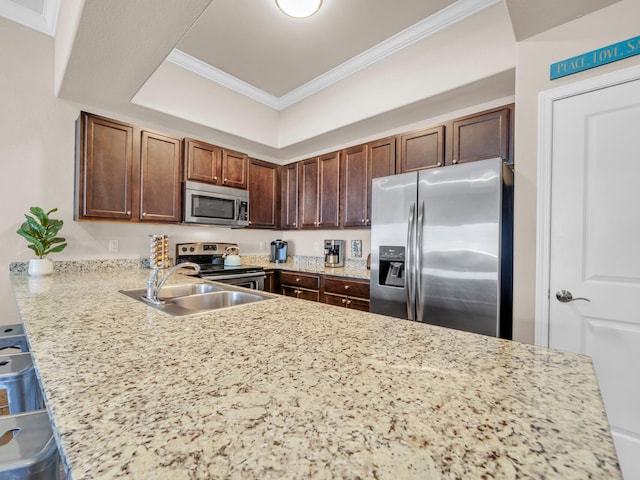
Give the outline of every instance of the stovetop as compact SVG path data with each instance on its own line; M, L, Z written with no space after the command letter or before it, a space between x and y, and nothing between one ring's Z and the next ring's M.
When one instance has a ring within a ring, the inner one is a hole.
M213 243L198 242L192 243L176 244L176 263L182 263L187 261L195 263L199 265L201 270L199 276L205 276L226 275L244 273L259 272L264 271L263 267L248 265L224 265L224 253L228 247L238 248L237 244L229 243Z

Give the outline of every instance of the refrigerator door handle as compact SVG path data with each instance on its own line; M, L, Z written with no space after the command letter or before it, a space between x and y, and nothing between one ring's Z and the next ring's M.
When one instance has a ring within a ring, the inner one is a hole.
M414 264L415 262L414 253L415 243L414 245L415 225L415 203L411 202L409 210L408 228L407 235L407 246L405 262L406 262L405 271L405 288L406 298L407 316L408 320L415 320L415 310L414 305L415 297Z
M416 293L415 299L416 307L416 320L424 323L424 315L422 273L423 242L424 208L424 201L421 201L419 205L418 211L416 231L416 243L415 247L416 265L415 277Z

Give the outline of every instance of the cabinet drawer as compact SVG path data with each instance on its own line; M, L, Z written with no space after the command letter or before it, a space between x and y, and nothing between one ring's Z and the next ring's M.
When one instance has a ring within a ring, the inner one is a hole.
M291 272L282 272L281 277L281 285L292 285L305 288L314 289L319 289L320 282L318 275L297 273Z
M324 303L337 306L340 306L352 309L369 312L370 303L369 300L366 300L358 298L354 298L343 295L332 294L330 293L325 293L323 297Z
M327 277L324 284L324 291L330 293L345 295L362 298L369 299L370 293L370 287L368 282L347 280Z
M320 294L318 290L312 290L285 285L282 285L281 290L281 294L283 295L301 299L319 302L320 298Z

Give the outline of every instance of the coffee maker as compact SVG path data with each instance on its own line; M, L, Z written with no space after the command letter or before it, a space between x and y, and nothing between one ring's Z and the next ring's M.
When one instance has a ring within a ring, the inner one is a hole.
M275 263L286 263L287 259L287 252L288 242L281 240L273 240L270 245L270 262Z
M344 240L324 240L325 266L330 267L344 267Z

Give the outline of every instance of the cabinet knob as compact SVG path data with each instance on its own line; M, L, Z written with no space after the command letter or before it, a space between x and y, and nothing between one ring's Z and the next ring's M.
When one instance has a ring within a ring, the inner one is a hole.
M127 211L126 213L127 215L131 215L131 211Z
M146 212L143 212L142 215L142 217L145 217L146 216Z
M362 223L366 223L366 219L362 219L361 221Z
M456 160L455 158L452 163L455 164L459 163L458 162L457 158Z
M219 177L215 176L213 178L214 182L217 182L218 178Z
M346 304L347 300L346 299L342 299L342 304Z
M299 282L300 280L300 278L296 278L296 282Z
M345 285L344 288L346 290L348 290L350 287L350 285Z
M349 305L352 303L351 300L346 300L346 304Z
M297 226L297 223L295 222L293 222L293 226Z
M227 180L229 179L225 178L223 179L223 183L227 183Z
M437 164L437 166L442 166L442 162L438 161Z

